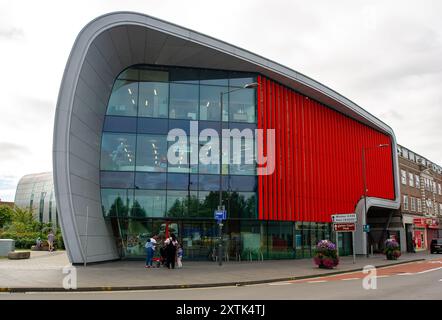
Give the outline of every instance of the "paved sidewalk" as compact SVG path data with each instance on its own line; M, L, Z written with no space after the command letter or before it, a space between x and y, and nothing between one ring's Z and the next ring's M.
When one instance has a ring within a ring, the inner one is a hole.
M358 257L354 265L351 257L341 257L341 262L339 266L332 270L319 269L313 264L312 259L292 260L278 260L255 262L231 262L225 263L220 267L216 262L183 262L184 267L180 269L170 270L166 268L144 269L144 261L122 261L94 264L85 267L76 265L77 275L77 290L119 290L198 287L243 284L247 284L313 277L348 271L361 270L365 265L383 266L426 259L436 257L425 252L413 254L404 254L398 261L387 261L383 255L376 255L369 258ZM10 260L0 259L0 291L57 291L63 289L63 279L67 275L63 273L63 267L68 266L69 262L65 252L32 252L31 259L27 260Z

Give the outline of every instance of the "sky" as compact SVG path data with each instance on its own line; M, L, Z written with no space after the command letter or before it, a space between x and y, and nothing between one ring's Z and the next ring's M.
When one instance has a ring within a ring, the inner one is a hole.
M302 73L328 86L356 103L392 127L399 143L442 166L442 150L440 140L442 132L442 0L404 1L352 0L348 1L246 0L199 1L143 0L78 0L74 1L40 0L0 0L0 200L13 201L18 180L25 174L52 171L52 135L56 102L63 71L76 36L85 25L97 16L114 11L134 11L150 15L203 33L256 53Z

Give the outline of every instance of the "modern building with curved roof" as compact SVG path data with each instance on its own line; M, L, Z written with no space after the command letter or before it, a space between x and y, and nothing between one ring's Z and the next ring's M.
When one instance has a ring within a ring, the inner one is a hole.
M15 206L32 211L35 218L40 222L46 223L51 222L54 226L58 226L58 221L55 196L52 172L45 172L41 173L36 173L23 176L18 182L14 202Z
M224 258L248 260L310 257L317 241L326 238L337 239L342 254L349 254L353 248L348 234L332 232L331 214L356 213L358 217L355 236L355 253L366 254L368 246L383 230L372 229L367 238L362 227L373 219L386 225L392 211L400 207L396 139L391 128L356 104L321 83L282 65L245 50L189 29L142 14L130 12L115 12L98 17L83 28L74 44L65 69L58 97L54 129L53 158L55 192L65 244L71 261L77 263L143 257L145 239L155 234L176 233L188 259L211 259L218 240L218 229L214 216L220 197L228 215L223 227ZM222 165L211 163L192 163L191 158L205 153L215 157L218 144L200 140L208 128L219 132L221 128L242 133L262 129L264 140L256 134L241 137L240 164L231 162L237 151L223 153ZM187 142L180 148L167 137L174 128L190 139L197 135L196 144ZM261 153L275 162L270 170L258 160ZM246 152L251 150L254 159L247 159ZM171 164L170 154L179 159Z

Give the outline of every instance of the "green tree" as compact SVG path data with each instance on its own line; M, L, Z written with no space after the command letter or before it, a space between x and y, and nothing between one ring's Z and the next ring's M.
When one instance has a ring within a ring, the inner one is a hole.
M134 217L138 217L143 218L141 217L146 217L146 212L144 208L143 208L139 202L140 201L135 200L132 209L131 216Z
M122 198L119 195L115 200L111 207L109 211L109 216L114 217L127 217L128 215L129 210L128 206L125 205Z
M0 228L2 228L6 225L12 222L13 210L11 207L3 205L4 206L0 206Z

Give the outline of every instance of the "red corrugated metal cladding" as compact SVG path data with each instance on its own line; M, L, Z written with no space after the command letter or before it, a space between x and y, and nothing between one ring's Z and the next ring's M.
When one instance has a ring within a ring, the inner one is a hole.
M391 140L389 136L365 125L303 95L293 91L275 82L260 76L257 80L260 84L258 91L258 127L264 129L275 129L276 142L275 151L276 166L273 174L258 177L258 196L259 218L266 220L310 221L321 222L330 222L332 214L354 212L356 205L363 195L362 160L362 149L366 147L367 180L368 196L395 200ZM264 143L259 149L267 153L266 137ZM378 148L379 144L388 144L388 147Z

